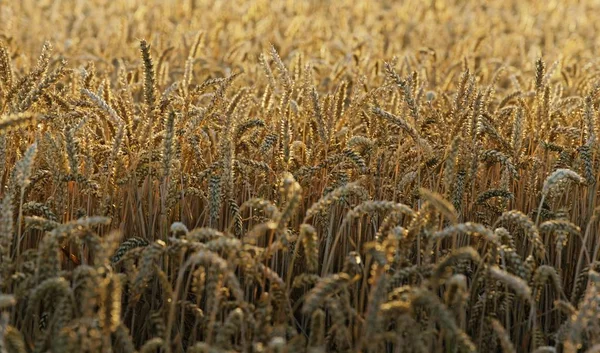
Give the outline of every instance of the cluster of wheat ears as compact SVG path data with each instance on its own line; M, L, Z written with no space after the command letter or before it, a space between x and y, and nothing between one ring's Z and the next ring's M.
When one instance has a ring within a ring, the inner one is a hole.
M185 1L24 0L0 2L0 352L167 352L393 352L600 352L600 208L597 199L600 164L600 78L597 6L584 1L471 3L458 1Z

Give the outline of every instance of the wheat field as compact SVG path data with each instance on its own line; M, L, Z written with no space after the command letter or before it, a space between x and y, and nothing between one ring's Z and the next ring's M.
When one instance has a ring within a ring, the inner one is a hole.
M153 352L264 353L385 352L392 353L525 352L548 353L600 352L600 226L599 180L600 30L599 1L498 1L208 0L16 0L0 2L0 353Z

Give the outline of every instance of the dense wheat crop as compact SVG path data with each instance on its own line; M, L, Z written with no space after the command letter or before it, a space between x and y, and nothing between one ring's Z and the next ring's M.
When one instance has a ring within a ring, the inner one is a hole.
M12 0L0 2L0 353L151 352L392 352L600 352L600 205L597 198L599 173L600 36L597 1L353 1L273 1Z

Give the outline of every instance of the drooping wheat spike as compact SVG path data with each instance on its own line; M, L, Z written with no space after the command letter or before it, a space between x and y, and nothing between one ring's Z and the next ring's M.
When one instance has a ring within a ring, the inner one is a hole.
M316 230L313 226L306 224L302 224L300 227L300 237L305 252L306 258L306 262L309 272L316 272L318 268L319 250L319 242Z
M435 241L440 240L453 235L457 233L465 233L471 235L482 235L484 240L494 243L500 243L497 235L484 225L471 222L467 222L449 226L440 231L434 233L432 239Z
M271 167L267 163L259 161L244 158L240 158L234 160L233 166L239 170L254 169L263 173L267 174L272 171Z
M569 324L567 336L563 343L564 352L576 352L578 346L581 346L583 333L590 324L592 320L595 321L595 312L598 307L598 296L599 292L598 288L600 284L600 276L597 271L590 270L588 274L589 282L587 290L583 299L580 303L576 314L569 317Z
M209 205L210 215L210 226L216 226L218 221L219 221L222 204L222 183L221 176L217 174L212 174L209 180L209 187L210 201Z
M596 181L596 177L594 167L594 162L592 152L590 145L586 143L586 144L579 147L578 150L580 157L583 162L584 172L585 178L588 185L593 185Z
M130 299L131 303L135 303L138 301L148 285L150 281L155 274L155 268L153 265L158 262L164 251L166 244L160 240L156 240L156 241L144 248L140 262L140 270L137 275L131 288L131 295Z
M513 247L502 245L499 250L499 253L503 258L506 262L507 268L524 280L529 280L531 273L529 268L525 264L523 260Z
M592 262L591 264L585 267L579 272L578 276L574 279L573 288L571 296L571 303L574 305L578 303L583 295L587 287L589 275L590 271L595 271L599 269L600 264L597 262Z
M319 213L324 212L328 209L328 207L335 203L342 198L344 198L352 194L356 194L362 196L363 198L368 197L368 193L365 188L361 186L356 182L352 182L339 187L328 193L313 204L310 207L305 213L304 222L306 222L312 217Z
M454 186L452 194L452 203L457 212L462 213L461 210L463 202L464 196L464 191L466 183L467 175L466 171L461 170L456 173L456 176L454 182Z
M58 218L50 208L45 204L33 201L22 204L23 213L32 214L30 213L37 214L44 218L54 222L58 221Z
M327 277L320 280L314 288L309 293L304 303L302 310L305 313L309 314L314 312L317 308L323 304L326 298L336 293L349 283L350 279L350 275L343 273L339 273Z
M188 233L185 238L190 241L196 242L200 242L204 243L213 240L225 237L225 234L213 228L208 228L202 227L200 228L195 228Z
M143 144L148 143L154 126L154 112L156 101L156 88L155 73L150 51L150 45L143 38L140 42L140 48L144 69L144 100L145 108L144 117L145 127L141 134L141 143Z
M281 185L281 192L283 196L287 199L287 203L279 219L278 224L278 229L281 233L293 216L298 206L301 201L302 193L302 189L300 185L290 173L285 173L282 178Z
M284 109L280 122L280 146L279 157L282 162L284 166L288 166L290 161L291 150L290 149L290 145L292 137L291 125L289 116L288 111ZM286 171L289 167L285 167Z
M99 293L100 295L99 287L100 285L98 272L95 268L85 265L77 267L73 272L73 291L76 302L76 307L78 311L82 316L91 318L95 313L95 308L99 301Z
M558 300L554 301L554 307L555 307L560 311L565 314L570 315L568 316L575 314L577 310L572 304L563 300Z
M554 220L546 221L540 225L539 230L542 232L566 232L572 235L580 235L581 231L580 227L567 220L556 219Z
M453 223L457 222L458 218L457 213L454 207L450 202L446 200L439 194L431 191L424 188L420 188L419 191L421 197L430 204L445 217Z
M354 276L362 271L362 261L361 257L359 253L355 251L350 251L346 256L344 260L343 269L342 267L342 272Z
M257 128L264 128L266 125L265 120L256 118L251 119L247 119L241 122L235 126L235 131L233 134L233 139L235 143L239 144L242 140L242 138L247 132Z
M544 86L544 78L546 66L542 58L538 58L536 62L535 84L535 88L536 92L541 92Z
M346 145L351 148L360 148L364 151L372 151L372 150L375 146L375 142L374 140L364 136L360 135L353 135L346 143Z
M318 282L321 278L319 275L315 274L302 273L302 274L295 276L293 281L292 284L292 288L298 288L307 286L311 286Z
M456 96L453 103L454 103L453 110L453 115L456 115L462 111L469 97L469 84L472 77L469 67L465 67L460 77L459 84L458 84Z
M448 255L437 263L433 272L432 276L437 282L445 277L449 277L447 274L448 270L453 266L455 266L459 263L467 260L478 264L481 262L481 258L478 252L474 248L470 247L464 247L453 251Z
M350 349L350 344L351 336L346 323L348 315L345 305L344 300L339 300L336 298L331 298L326 301L327 312L331 315L331 325L327 334L334 336L334 341L338 350L343 351Z
M495 111L495 115L502 112L506 112L506 114L511 114L514 110L512 106L507 106L511 101L518 100L523 95L523 91L517 90L510 93L508 94L502 98L496 107Z
M402 81L402 85L399 86L402 88L404 95L404 99L406 103L409 110L410 115L415 123L419 123L420 120L419 115L419 110L417 102L416 102L414 90L418 88L418 81L409 76L407 80ZM414 74L416 75L417 73L415 70Z
M569 169L556 169L552 174L548 176L544 182L542 190L542 195L545 196L554 188L561 182L565 180L570 180L576 183L585 183L585 179L575 172Z
M490 319L492 327L496 335L500 342L502 349L502 353L516 353L515 347L510 338L509 334L498 320L494 319Z
M10 131L22 128L31 124L35 122L37 115L33 113L29 112L23 112L21 113L11 114L0 117L0 132L4 133L4 134Z
M25 230L34 229L49 232L60 226L60 223L42 217L34 216L24 216L25 226Z
M283 280L278 274L278 273L258 262L256 266L257 273L261 274L264 279L268 280L270 285L273 303L284 311L288 311L287 310L285 302L289 299L285 290L286 284Z
M533 302L531 291L531 289L528 285L524 280L505 271L495 266L489 268L489 272L492 277L493 278L503 283L508 287L515 291L515 293L524 299L531 303Z
M342 153L355 164L358 168L360 173L363 174L367 172L367 166L365 161L358 152L355 151L349 148L345 149L344 149Z
M586 95L584 103L584 117L586 132L586 140L585 145L594 145L596 140L596 124L597 126L596 117L596 113L593 101L593 99L590 95Z
M560 277L558 273L555 268L548 265L542 265L537 268L535 272L533 278L534 294L534 298L538 303L541 298L542 287L546 284L549 280L557 296L562 296L562 286Z
M535 250L535 257L542 258L545 254L545 246L539 234L538 228L534 222L526 215L519 211L515 210L511 210L503 213L497 220L494 227L496 227L504 222L512 223L512 224L517 225L522 229L529 240L532 243Z
M238 279L235 275L229 268L227 261L226 261L215 253L207 250L200 250L192 255L188 260L188 264L193 264L200 265L206 268L215 267L224 277L226 283L229 287L236 300L243 302L244 294L242 290Z
M23 112L27 110L41 98L48 88L54 84L63 77L66 65L66 61L63 60L55 70L49 75L45 75L40 83L32 90L28 93L20 103L18 109L19 112Z
M198 51L200 47L204 44L205 33L199 30L192 45L190 48L189 56L188 57L194 58L198 55Z
M514 199L514 194L504 189L491 189L483 192L478 195L475 202L478 204L482 204L486 202L488 200L495 197L499 197L505 199L510 200Z
M12 85L12 89L6 94L6 102L12 102L12 112L19 111L19 104L24 101L27 96L34 90L35 81L40 79L44 80L46 77L47 71L50 64L50 58L53 48L49 41L45 41L40 55L35 66L29 74L23 76L16 83Z
M114 264L118 263L128 251L136 248L148 246L148 241L142 238L138 237L132 237L127 239L120 244L111 258L111 262Z
M327 143L329 139L329 133L328 128L325 122L320 102L318 93L315 87L311 87L310 93L310 97L312 105L313 115L313 119L316 124L319 137L323 143Z
M292 79L286 67L274 46L272 44L271 47L270 54L279 72L280 78L281 83L285 90L288 91L292 89L293 83Z
M56 309L61 300L71 300L72 294L68 281L61 277L53 277L43 281L33 289L28 299L27 312L27 316L37 315L41 306L46 307L53 307ZM55 311L54 316L55 318L57 316Z
M465 309L469 299L469 295L466 276L461 274L456 274L451 276L446 283L446 291L444 294L445 303L454 313L457 322L460 326L466 321L466 314Z
M461 142L460 136L456 136L452 141L452 142L448 148L447 154L444 171L444 181L446 188L446 195L450 195L450 193L454 188L453 184L455 180L456 174L456 168L457 158L459 154L459 149Z
M168 61L169 57L174 51L175 47L171 46L163 50L156 64L157 80L157 86L165 86L168 77L170 72L170 66ZM186 66L184 70L187 70L187 61Z
M227 317L223 326L222 326L217 334L216 343L219 346L225 349L230 349L240 329L244 319L244 314L241 308L236 308L235 310L231 311Z
M152 60L150 52L150 45L143 38L140 42L140 50L142 57L144 69L144 97L146 106L146 110L147 118L149 118L151 113L154 108L155 100L155 74Z
M348 212L344 220L344 225L352 220L366 214L372 214L376 212L382 212L389 211L394 212L412 217L416 215L415 211L405 204L397 203L390 201L365 201L360 204Z
M225 257L228 255L233 255L242 248L242 244L240 240L230 237L220 237L220 238L212 240L206 243L206 249L220 254Z
M391 62L384 62L384 71L388 79L389 80L393 83L399 86L401 86L403 82L403 80L399 74L397 72L395 68L397 61L398 58L394 57Z
M259 62L268 80L269 86L270 84L271 89L275 89L276 85L276 82L272 71L269 65L265 56L261 53L259 56Z
M79 162L80 149L79 140L75 136L76 128L65 129L65 136L67 156L69 163L70 173L73 178L76 178L80 175L79 170L80 160Z
M4 91L9 91L13 86L13 71L11 59L8 49L4 43L0 43L0 75L1 81L0 85L2 85Z
M464 351L471 352L475 352L476 348L474 344L466 333L457 326L456 322L447 308L436 295L425 289L419 288L414 290L411 296L411 305L413 309L413 313L418 307L425 307L429 309L432 315L439 324L440 326L444 328L447 341L454 340L459 344Z
M419 134L415 128L401 118L396 116L391 113L385 111L378 107L373 107L372 112L377 116L391 124L395 125L403 130L413 139L416 144L421 144L423 140L420 138Z
M335 92L334 98L333 111L333 117L334 121L341 121L344 114L345 109L345 102L347 98L348 82L344 80L338 87Z
M235 200L230 198L229 200L228 198L228 206L233 226L235 236L242 236L243 231L243 227L242 216L240 210L240 208Z
M512 235L506 228L502 227L499 227L494 230L494 232L500 239L503 245L505 245L513 248L515 247L515 243L514 238Z
M535 224L538 226L542 207L546 198L552 189L553 190L558 185L564 181L569 180L581 184L585 183L585 179L575 172L569 169L562 168L556 170L545 179L542 190L542 198L539 205Z
M318 309L312 312L311 318L311 322L310 333L308 344L308 348L307 352L311 353L324 352L325 350L325 334L326 328L325 317L325 313L322 309Z
M85 95L99 108L109 115L107 116L114 125L118 126L122 124L122 119L114 108L113 108L101 97L97 95L91 91L84 88L80 91Z
M235 130L235 121L233 115L232 117L233 112L227 112L224 117L224 122L225 126L222 132L220 147L221 163L222 168L221 171L221 183L223 191L222 192L225 197L232 198L234 190L234 180L235 176L234 172L235 148L235 143L232 138L233 131Z
M518 162L519 156L521 150L523 137L523 133L524 113L522 107L519 106L516 110L512 130L511 141L511 145L513 152L513 159Z
M517 170L511 158L504 153L494 149L484 151L481 155L481 160L489 162L496 162L501 164L504 168L508 169L508 172L516 179L518 179L519 175Z
M39 75L46 71L50 62L50 57L54 49L53 45L48 41L44 41L40 55L37 60L36 64L32 71L34 74Z

